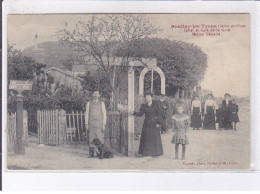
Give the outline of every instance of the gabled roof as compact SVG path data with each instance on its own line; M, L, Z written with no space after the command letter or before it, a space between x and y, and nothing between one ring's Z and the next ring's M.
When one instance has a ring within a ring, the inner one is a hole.
M46 68L45 73L48 73L52 71L57 71L66 75L70 77L72 77L77 80L82 81L83 81L85 80L74 75L72 75L72 74L62 70L56 67L52 67L47 69Z

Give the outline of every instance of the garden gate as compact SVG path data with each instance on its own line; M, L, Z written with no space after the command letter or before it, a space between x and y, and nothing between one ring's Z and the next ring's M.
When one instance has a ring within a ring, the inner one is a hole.
M88 132L85 127L85 112L81 111L72 111L67 113L63 110L37 110L37 124L38 132L39 144L52 145L58 145L71 144L75 143L78 144L89 145L88 138ZM118 112L109 112L107 116L107 123L105 133L105 145L113 149L116 153L127 154L127 126L128 116L121 114Z

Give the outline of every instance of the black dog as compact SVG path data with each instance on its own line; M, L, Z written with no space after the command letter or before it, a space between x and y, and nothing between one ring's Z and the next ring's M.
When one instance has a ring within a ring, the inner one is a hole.
M106 158L113 158L114 156L113 152L112 152L106 147L105 146L98 138L94 138L96 139L93 139L92 144L96 146L97 146L97 157L101 159Z

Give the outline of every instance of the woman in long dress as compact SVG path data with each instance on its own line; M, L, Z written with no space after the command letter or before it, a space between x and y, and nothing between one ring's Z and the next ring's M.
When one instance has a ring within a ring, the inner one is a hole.
M230 108L232 105L232 101L230 99L231 95L228 93L227 92L224 96L224 100L222 101L223 111L224 117L223 124L223 128L226 130L232 129L232 124L231 120L232 114Z
M210 94L209 93L208 98L205 102L204 115L204 123L203 128L207 130L214 130L216 129L215 122L215 112L216 104L214 100L213 101L213 96L214 95Z
M192 100L191 111L191 126L193 129L193 130L197 129L198 130L202 127L201 112L202 112L201 107L201 102L199 100L198 96L195 96L193 102Z
M157 103L154 102L152 98L153 94L148 92L145 96L146 104L142 104L139 112L134 112L133 115L140 116L145 115L140 141L139 149L138 154L140 154L143 156L159 156L163 154L163 150L160 131L161 117L159 112L159 108Z

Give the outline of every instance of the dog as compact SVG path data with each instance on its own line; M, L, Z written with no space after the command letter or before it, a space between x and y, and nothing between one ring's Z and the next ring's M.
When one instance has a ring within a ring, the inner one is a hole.
M97 148L97 156L99 159L108 158L112 158L114 157L114 153L111 151L106 147L105 146L98 138L97 138L93 139L93 140L91 144L95 145Z

